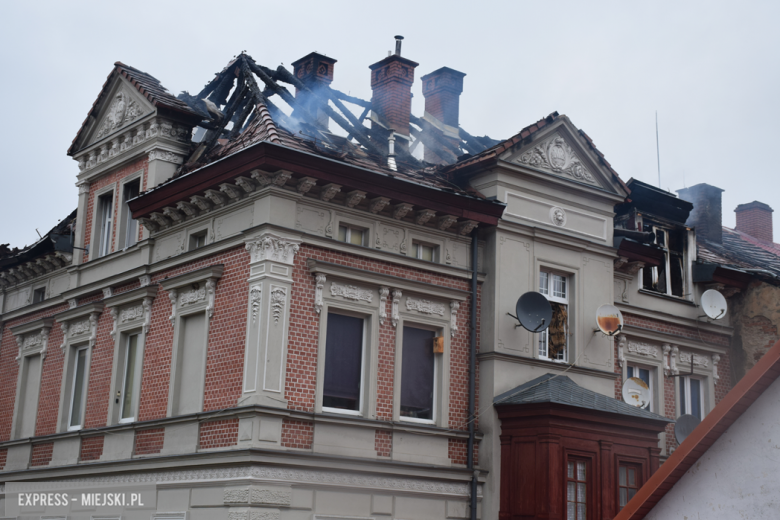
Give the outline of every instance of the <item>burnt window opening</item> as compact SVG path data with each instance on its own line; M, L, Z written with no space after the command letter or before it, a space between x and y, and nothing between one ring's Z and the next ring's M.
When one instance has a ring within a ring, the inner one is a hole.
M685 279L685 245L686 231L682 229L668 229L650 224L645 224L645 231L652 231L655 236L654 244L662 249L665 257L659 266L644 267L642 274L642 285L644 289L672 296L684 297Z

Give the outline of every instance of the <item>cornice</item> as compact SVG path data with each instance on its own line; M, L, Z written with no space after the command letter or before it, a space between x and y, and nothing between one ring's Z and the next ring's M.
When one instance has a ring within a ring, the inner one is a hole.
M526 357L518 355L495 351L479 353L477 357L480 362L485 361L500 361L540 367L561 372L565 371L578 374L588 375L610 380L613 380L621 376L618 374L601 370L569 364Z
M103 300L103 304L107 307L115 307L124 305L142 300L146 298L155 298L158 292L159 287L158 284L152 284L112 296Z
M172 289L176 289L209 279L220 279L224 271L224 265L218 264L181 274L174 277L164 279L159 282L164 290L169 291Z
M51 317L47 317L11 327L10 326L11 333L17 336L44 329L50 329L53 325L55 320Z
M101 313L104 308L104 302L94 302L72 308L54 315L53 316L59 324L74 319L88 316L93 313Z

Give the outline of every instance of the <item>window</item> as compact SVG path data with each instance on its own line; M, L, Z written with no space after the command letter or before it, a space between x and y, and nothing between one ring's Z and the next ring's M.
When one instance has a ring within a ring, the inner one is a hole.
M111 193L98 198L98 203L99 233L98 238L97 257L105 256L111 252L111 240L113 228L113 197Z
M338 233L338 240L344 242L356 245L365 245L365 240L366 230L352 226L340 225Z
M649 411L653 411L653 391L654 391L651 374L652 373L651 369L643 368L637 366L627 365L627 378L635 377L640 379L648 385L650 392L650 402L644 409Z
M39 396L40 388L42 360L40 355L25 356L22 361L23 362L21 374L22 378L21 391L17 404L17 438L27 438L35 435L35 430Z
M136 220L132 218L131 212L127 204L128 201L138 196L140 192L140 178L131 182L127 182L124 186L123 203L124 201L124 247L126 248L136 244L138 237L138 224Z
M673 229L665 229L655 226L645 225L646 231L653 231L655 235L655 244L664 250L664 259L661 265L643 268L642 279L642 285L644 289L655 291L663 294L684 297L684 267L685 231Z
M83 420L83 413L86 394L86 389L87 377L86 373L87 365L87 346L79 347L75 352L70 400L68 426L68 430L77 430L82 428Z
M362 405L361 400L361 393L363 385L363 363L365 342L364 331L364 319L330 312L332 313L328 313L323 392L323 410L360 414Z
M188 250L191 251L203 247L206 243L206 230L204 230L199 232L191 234L189 240L189 246Z
M640 473L641 467L634 464L619 464L618 487L618 500L619 498L618 510L622 510L633 497L641 486L640 479Z
M35 289L33 293L33 297L32 302L33 304L41 302L45 300L46 292L46 288L44 287L40 287L42 288Z
M124 352L124 364L122 388L117 395L117 401L120 405L120 411L119 422L133 422L135 419L135 412L137 400L138 388L140 383L141 357L139 354L139 334L132 334L126 336Z
M182 415L199 412L203 410L205 375L205 364L207 344L207 320L205 311L182 316L177 325L180 329L179 342L176 354L175 370L174 399L172 406L172 415Z
M569 459L567 462L567 483L566 481L567 520L587 520L588 489L589 465L587 460Z
M703 414L704 404L702 388L702 380L693 378L689 376L680 377L679 385L680 397L680 414L690 414L702 420Z
M413 243L414 251L415 258L419 259L433 262L437 260L437 247L429 244L425 244L414 241Z
M540 279L539 292L546 296L552 307L553 314L550 326L539 335L538 353L540 358L556 361L567 362L568 356L568 338L569 326L568 319L569 277L546 271L540 271Z
M434 416L436 368L434 349L434 338L436 334L434 331L404 326L403 331L400 406L400 416L408 420L430 423L434 421Z

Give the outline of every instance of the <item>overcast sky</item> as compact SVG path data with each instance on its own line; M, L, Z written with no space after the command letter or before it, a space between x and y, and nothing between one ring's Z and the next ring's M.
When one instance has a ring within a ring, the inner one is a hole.
M461 99L461 126L472 134L504 138L556 110L587 132L624 181L632 177L657 185L655 114L658 110L662 188L673 190L703 182L724 188L724 225L734 226L734 207L757 199L780 211L780 167L773 151L780 140L780 29L780 2L634 2L408 1L376 2L359 1L145 2L70 2L4 2L0 49L0 97L5 105L0 144L3 158L0 242L20 247L37 240L36 227L43 234L77 206L76 163L65 153L116 60L155 75L171 92L197 91L243 49L259 63L274 68L316 51L337 59L333 87L370 100L369 65L386 56L396 34L405 35L403 55L419 63L416 78L445 65L467 74ZM419 79L414 84L413 113L422 115L423 101Z

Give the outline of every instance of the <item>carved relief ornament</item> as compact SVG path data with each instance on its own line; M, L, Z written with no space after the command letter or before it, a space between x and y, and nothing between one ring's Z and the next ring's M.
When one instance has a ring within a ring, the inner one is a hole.
M411 311L413 310L425 314L436 314L440 316L444 315L445 308L444 304L438 303L425 299L419 299L411 297L407 297L406 304L407 311Z
M558 174L565 173L577 180L597 184L592 175L585 167L565 140L559 134L526 152L517 160L519 163L528 165L538 169L550 171Z
M271 260L292 265L294 260L295 254L300 250L300 241L288 238L284 238L271 234L264 234L259 237L252 239L246 243L246 248L250 253L252 262L257 262L267 260Z
M371 303L373 299L373 291L352 285L344 285L333 282L331 284L331 294L333 297L338 296L356 301L364 301L368 303Z
M645 343L629 341L628 344L628 352L634 354L647 357L657 358L659 351L658 347Z

